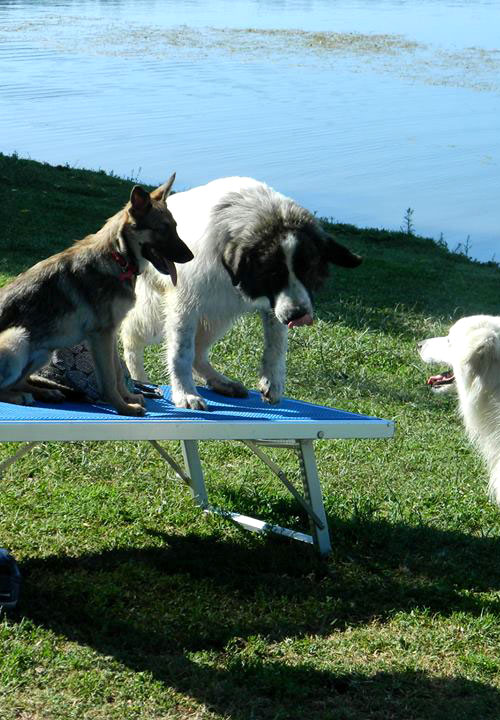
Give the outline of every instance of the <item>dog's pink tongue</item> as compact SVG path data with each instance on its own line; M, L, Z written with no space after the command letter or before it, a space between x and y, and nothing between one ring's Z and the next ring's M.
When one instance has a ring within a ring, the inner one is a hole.
M432 386L436 385L451 384L454 380L454 376L452 372L445 372L429 377L426 384Z
M174 262L170 261L171 260L166 260L170 277L171 277L172 284L175 286L177 283L177 271Z
M290 329L296 327L307 325L313 325L313 319L310 314L306 313L306 314L296 319L289 322L287 327Z

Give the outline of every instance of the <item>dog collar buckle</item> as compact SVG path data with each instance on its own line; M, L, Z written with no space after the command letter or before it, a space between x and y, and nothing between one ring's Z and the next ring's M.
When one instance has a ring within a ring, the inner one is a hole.
M113 251L111 254L113 258L118 264L122 270L119 276L119 280L123 282L130 280L136 277L139 273L137 266L129 261L126 257L117 251Z

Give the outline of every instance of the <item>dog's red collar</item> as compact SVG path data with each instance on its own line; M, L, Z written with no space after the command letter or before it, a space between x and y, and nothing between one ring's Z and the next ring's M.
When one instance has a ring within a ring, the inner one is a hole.
M112 251L111 254L112 258L116 261L122 270L119 276L120 281L124 282L128 280L131 280L136 277L139 273L139 269L134 263L130 262L128 258L120 253L116 251Z

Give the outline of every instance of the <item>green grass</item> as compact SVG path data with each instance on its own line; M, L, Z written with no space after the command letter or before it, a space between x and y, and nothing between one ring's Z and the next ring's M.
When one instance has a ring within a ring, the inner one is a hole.
M417 340L443 331L457 316L479 312L500 314L500 268L494 263L480 264L426 239L402 233L333 225L337 237L366 257L357 271L336 270L316 299L317 322L290 333L288 395L398 421L394 440L318 441L317 456L334 549L327 561L317 558L309 547L243 532L221 518L202 515L193 505L188 491L147 443L81 443L40 445L7 471L0 484L0 544L13 550L26 580L19 609L0 620L0 720L163 720L191 718L207 720L354 720L358 718L416 720L497 720L500 714L500 567L498 563L500 512L487 500L485 468L465 439L453 398L433 399L425 385L426 373L414 349ZM57 167L0 155L1 282L102 224L128 198L131 182L94 172ZM204 443L200 448L213 503L305 530L308 525L288 492L238 444ZM215 364L252 387L256 384L262 336L256 318L246 318L215 347ZM151 348L146 361L156 380L166 380L158 349ZM296 465L285 450L272 452L293 479ZM12 454L17 444L0 447L0 460ZM179 448L171 442L168 449L180 461Z

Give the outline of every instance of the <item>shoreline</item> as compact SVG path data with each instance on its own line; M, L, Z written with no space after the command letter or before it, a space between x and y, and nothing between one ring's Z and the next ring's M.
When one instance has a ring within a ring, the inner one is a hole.
M83 205L89 197L98 198L105 204L106 192L111 190L111 197L116 197L115 205L109 204L109 213L114 212L113 207L118 207L127 200L131 185L141 183L136 178L121 177L107 171L72 167L68 165L53 165L49 163L21 157L15 153L7 155L0 152L0 186L4 191L12 193L10 202L11 212L27 219L36 212L36 207L29 207L19 175L30 173L43 176L45 185L62 192ZM437 253L446 255L480 267L491 268L500 271L500 263L494 260L484 261L470 257L466 244L462 250L449 248L445 242L414 233L412 227L412 211L409 207L400 230L389 230L382 227L363 227L347 222L334 222L326 216L319 216L320 222L337 232L341 231L345 238L368 241L375 238L379 241L399 243L409 242L427 247ZM19 242L9 249L9 241L3 241L7 243L6 249L18 253ZM39 244L35 241L29 254L30 256ZM155 184L142 183L148 189L154 188ZM5 237L9 238L8 219ZM41 189L42 196L47 194L48 189Z

